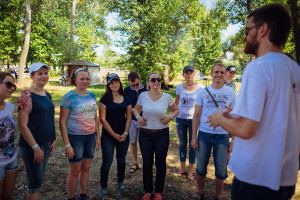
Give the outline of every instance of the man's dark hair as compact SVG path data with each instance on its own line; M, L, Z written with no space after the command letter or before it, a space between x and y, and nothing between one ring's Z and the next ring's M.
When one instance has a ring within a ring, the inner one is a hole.
M128 81L129 79L132 83L133 82L137 79L140 79L139 73L137 72L130 72L128 75Z
M285 7L280 4L271 4L265 5L252 11L248 16L248 20L249 18L253 17L253 22L257 25L259 25L265 23L267 24L269 29L270 29L269 39L272 43L280 48L284 47L289 35L291 27L291 18L289 12Z

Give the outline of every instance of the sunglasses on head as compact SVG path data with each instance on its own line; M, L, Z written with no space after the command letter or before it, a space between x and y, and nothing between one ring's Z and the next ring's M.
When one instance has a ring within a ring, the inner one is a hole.
M154 82L158 81L156 82L161 82L161 78L151 78L150 81L154 83Z
M17 87L16 86L16 85L11 82L7 81L5 82L0 82L1 83L6 84L7 89L11 89L13 87L15 91Z

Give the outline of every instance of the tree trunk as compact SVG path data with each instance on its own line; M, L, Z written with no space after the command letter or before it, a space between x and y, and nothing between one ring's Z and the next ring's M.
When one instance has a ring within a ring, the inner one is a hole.
M74 26L75 16L76 4L76 0L73 0L72 7L71 15L70 30L70 35L69 50L69 56L68 60L69 62L71 61L73 44L74 32Z
M26 20L25 33L25 37L24 44L20 59L19 68L18 85L21 87L25 86L24 85L24 70L28 53L30 41L31 23L31 11L30 0L26 0Z
M292 21L292 26L294 37L295 42L296 58L297 63L300 65L300 7L298 6L297 5L297 0L289 0L288 3L290 8Z

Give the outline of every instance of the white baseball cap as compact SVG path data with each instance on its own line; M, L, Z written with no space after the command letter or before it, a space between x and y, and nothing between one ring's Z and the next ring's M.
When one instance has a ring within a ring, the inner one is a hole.
M50 69L51 68L47 65L39 62L37 63L32 64L29 70L29 74L31 74L33 72L37 71L42 67L46 67L49 71Z

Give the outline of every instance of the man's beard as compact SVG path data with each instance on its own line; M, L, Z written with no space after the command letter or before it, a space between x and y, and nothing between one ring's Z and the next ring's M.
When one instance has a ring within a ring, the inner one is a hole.
M245 46L244 49L244 53L247 54L251 54L256 56L257 55L257 51L259 46L259 43L257 41L257 32L254 38L255 38L254 40L256 41L252 42L247 41Z

